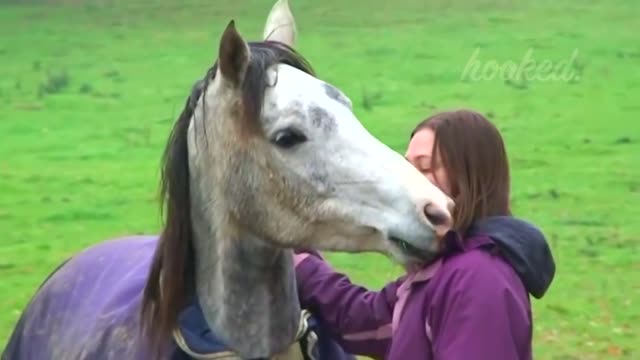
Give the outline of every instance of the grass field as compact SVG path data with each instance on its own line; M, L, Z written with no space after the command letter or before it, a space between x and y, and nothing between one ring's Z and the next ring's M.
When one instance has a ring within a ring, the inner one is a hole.
M300 31L299 48L323 78L340 87L353 99L356 112L371 132L398 151L403 151L412 125L434 111L467 106L487 114L504 131L513 173L513 203L517 214L541 226L551 242L558 267L556 280L544 300L534 302L536 359L640 358L640 221L640 44L638 40L640 4L637 0L597 1L541 0L537 1L357 0L291 0ZM258 39L272 1L76 1L16 4L20 1L0 1L0 276L0 342L3 346L24 305L45 276L62 260L90 244L123 234L157 233L160 222L156 197L160 156L168 133L194 80L202 76L215 57L219 35L232 17L247 38ZM381 256L333 254L330 261L357 281L375 288L398 275L400 270ZM525 57L554 65L552 77L541 78L545 69L533 67L528 77L491 74L495 64L521 63ZM474 65L485 73L473 73Z

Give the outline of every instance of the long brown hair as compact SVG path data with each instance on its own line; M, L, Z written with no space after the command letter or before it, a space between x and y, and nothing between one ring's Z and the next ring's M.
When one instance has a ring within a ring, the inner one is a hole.
M510 204L510 177L508 160L504 142L498 129L480 113L469 110L457 110L438 113L420 122L411 133L411 139L419 130L430 129L434 132L433 154L439 154L444 168L451 183L451 195L455 203L453 215L455 231L465 232L476 221L489 216L504 215L511 215ZM432 155L432 163L438 158Z

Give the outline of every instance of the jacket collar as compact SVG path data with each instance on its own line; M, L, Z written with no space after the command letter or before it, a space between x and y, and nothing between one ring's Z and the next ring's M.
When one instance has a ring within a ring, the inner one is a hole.
M438 257L435 261L417 271L409 273L406 279L401 286L407 288L414 284L427 281L434 277L446 259L457 254L470 251L476 249L495 246L490 237L483 235L476 235L468 237L464 240L459 233L450 230L443 239L443 248L442 255Z

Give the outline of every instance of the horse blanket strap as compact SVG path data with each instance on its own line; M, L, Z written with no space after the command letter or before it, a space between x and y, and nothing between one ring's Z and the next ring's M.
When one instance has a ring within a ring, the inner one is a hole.
M200 308L197 303L191 305L182 312L179 317L179 325L173 332L173 338L179 350L174 353L172 360L192 359L203 360L236 360L241 358L228 348L208 327ZM325 360L320 358L318 346L318 337L313 327L318 325L306 309L301 312L299 325L295 340L298 344L304 360ZM270 360L268 359L251 359L254 360Z
M297 333L296 340L300 345L304 360L321 360L318 348L318 336L312 328L313 322L311 318L311 314L306 310L302 310L299 328Z

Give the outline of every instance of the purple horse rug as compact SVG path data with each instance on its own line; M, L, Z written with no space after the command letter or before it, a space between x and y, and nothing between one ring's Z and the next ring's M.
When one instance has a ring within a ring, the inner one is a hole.
M1 360L107 360L151 360L151 352L140 332L139 314L142 297L150 265L158 238L153 236L135 236L105 242L86 249L61 265L42 285L20 318L8 343L1 356ZM179 314L178 325L171 342L167 344L166 359L175 360L198 359L238 359L236 355L209 329L197 300L193 299ZM308 311L303 311L297 337L301 352L306 360L355 360L354 356L345 353L315 318Z

